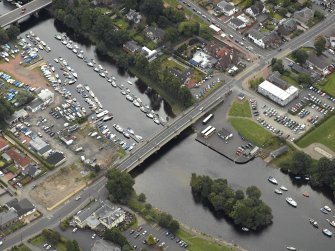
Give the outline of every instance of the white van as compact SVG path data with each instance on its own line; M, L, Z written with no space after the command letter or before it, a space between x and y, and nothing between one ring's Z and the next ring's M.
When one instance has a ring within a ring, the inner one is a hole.
M327 50L333 55L335 55L335 54L334 50L330 49Z

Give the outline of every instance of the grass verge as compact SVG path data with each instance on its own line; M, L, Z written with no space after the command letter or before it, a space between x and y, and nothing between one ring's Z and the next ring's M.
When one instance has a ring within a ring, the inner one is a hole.
M249 103L247 100L242 101L244 102L236 101L234 101L229 111L229 116L244 117L251 117L251 111Z
M319 84L318 85L319 88L330 95L334 97L335 97L335 73L333 73L330 75L323 81Z
M303 148L313 143L319 143L324 145L333 151L335 151L335 129L334 131L335 123L335 116L332 116L327 120L319 126L310 132L309 132L300 139L298 140L297 145Z

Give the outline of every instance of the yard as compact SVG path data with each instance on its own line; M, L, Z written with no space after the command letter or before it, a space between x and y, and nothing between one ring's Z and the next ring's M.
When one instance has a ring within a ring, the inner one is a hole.
M117 19L113 20L113 24L118 27L118 28L123 30L127 30L129 26L127 21L124 21L126 20L119 18L121 19Z
M251 120L246 118L230 118L229 120L232 125L236 131L245 138L258 146L261 146L274 148L278 145L274 136L269 132Z
M170 57L168 58L167 58L161 61L161 68L164 69L169 68L173 68L182 72L186 70L188 67L179 62L176 62L176 60Z
M206 250L217 251L221 251L236 250L232 247L228 246L229 245L225 246L222 245L198 236L197 235L193 235L181 229L177 232L177 236L185 241L190 245L187 249L187 250L192 251L201 251Z
M229 116L242 117L251 117L251 112L249 102L246 100L242 101L244 102L239 101L235 100L237 101L234 101L231 107L229 112Z
M333 73L330 75L323 81L319 84L318 85L319 89L320 88L327 93L332 96L335 97L335 73Z
M296 75L293 72L287 71L285 72L283 72L285 73L281 75L281 79L285 80L288 84L292 85L300 89L301 88L299 84L296 80L293 75Z
M320 143L324 145L333 151L335 151L335 132L334 128L335 124L335 116L332 116L332 117L310 132L305 135L300 139L298 140L297 145L304 148L313 143Z
M37 247L43 247L43 244L48 242L42 234L40 234L29 240L30 241L28 242ZM57 250L60 251L68 251L68 249L66 247L66 239L64 238L63 237L60 243L59 241L56 245Z

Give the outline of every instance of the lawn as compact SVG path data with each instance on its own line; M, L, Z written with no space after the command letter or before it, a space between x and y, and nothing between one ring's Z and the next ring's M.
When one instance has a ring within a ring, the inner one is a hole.
M282 19L283 19L283 17L277 13L275 13L273 17L274 18L279 21Z
M335 73L333 73L327 77L323 82L318 85L321 89L330 95L334 97L335 97Z
M47 242L43 235L41 234L38 235L32 239L28 241L31 243L31 244L38 247L38 246L42 246L43 244ZM66 240L62 238L62 242L59 242L56 246L57 250L60 251L67 251L67 249L65 245L65 242Z
M213 242L189 233L183 230L179 230L177 233L177 236L187 242L189 246L186 250L193 251L202 251L206 250L215 251L221 251L236 250L232 247L228 246L223 246L219 244Z
M4 166L5 164L6 163L0 160L0 168Z
M234 101L231 107L229 112L229 116L244 117L251 117L251 112L249 102L246 100L242 101L244 102L236 101Z
M13 173L14 175L17 171L17 168L13 165L12 165L6 169L9 169L7 170Z
M281 75L281 79L285 80L288 83L300 89L301 88L299 84L294 78L293 76L292 78L293 73L291 72L285 72L285 73Z
M129 23L122 19L115 19L114 21L113 19L113 24L115 25L120 29L124 30L128 29L129 25L127 24Z
M334 131L335 123L335 116L333 116L327 120L321 124L321 125L305 135L300 139L298 140L297 145L301 147L306 147L311 144L316 142L324 145L331 149L333 151L335 151L335 129Z
M181 63L177 63L175 60L167 58L163 60L162 60L161 64L161 68L164 69L169 68L173 68L178 70L182 72L186 70L188 67L185 66Z
M249 119L243 118L230 118L229 120L232 125L236 131L237 131L245 138L258 146L263 146L268 147L275 148L276 143L276 139L275 138L272 134L262 127L260 126L256 123Z

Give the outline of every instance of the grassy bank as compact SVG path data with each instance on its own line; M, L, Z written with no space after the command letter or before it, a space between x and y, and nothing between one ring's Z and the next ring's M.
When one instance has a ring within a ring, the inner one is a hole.
M189 244L189 246L186 250L193 251L202 251L206 250L215 251L228 251L235 250L235 248L227 246L224 246L215 242L209 240L203 237L200 237L196 235L194 235L182 229L180 229L177 233L178 236Z
M242 101L244 102L236 101L234 101L229 111L229 116L243 117L247 117L251 118L251 111L249 103L247 100Z
M319 143L324 145L331 149L333 151L335 151L335 129L334 131L335 125L335 116L332 116L318 127L313 130L305 135L300 139L298 140L297 145L303 148L313 143Z
M330 95L334 97L335 97L335 73L329 75L325 80L321 81L318 85L319 88Z
M230 118L229 120L236 131L237 131L246 139L259 146L266 148L273 149L277 148L280 144L278 139L272 135L272 134L256 123L249 119L243 118Z

